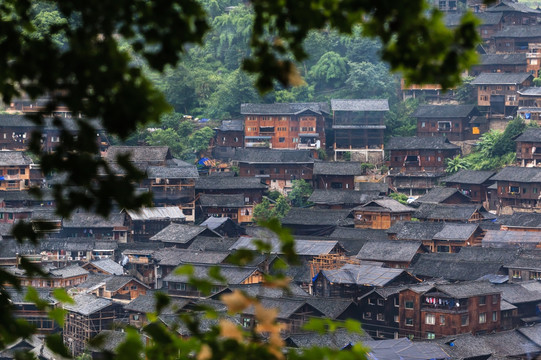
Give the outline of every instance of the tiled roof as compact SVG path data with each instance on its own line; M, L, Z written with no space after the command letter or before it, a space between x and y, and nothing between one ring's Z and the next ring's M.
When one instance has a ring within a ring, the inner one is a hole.
M259 270L254 267L241 267L224 265L220 264L219 267L221 276L226 280L225 285L232 284L240 284L257 271ZM217 265L204 265L196 264L198 265L191 265L194 270L193 274L194 278L206 280L217 285L224 285L224 283L208 275L209 269ZM177 275L174 271L163 278L163 282L179 282L188 283L188 276L184 275Z
M416 210L399 202L393 199L389 198L382 198L380 199L376 199L371 201L366 204L354 208L354 210L363 211L363 210L372 211L389 211L395 213L406 213L410 212L410 213Z
M360 162L338 162L322 161L314 162L313 175L334 175L355 176L362 175L361 164Z
M267 185L263 184L259 178L251 177L232 177L212 176L207 177L202 177L197 180L195 186L197 190L224 190L237 189L241 190L246 189L267 189Z
M537 228L541 228L541 214L537 213L517 212L511 215L502 215L498 217L498 222L503 225L511 227Z
M416 111L414 112L413 117L422 118L464 118L470 115L476 108L476 104L472 104L468 105L419 105Z
M428 203L435 204L442 203L446 200L452 196L457 194L465 203L470 202L471 199L467 196L462 194L459 190L454 188L440 187L435 187L430 189L428 193L422 196L415 200L415 203L419 204Z
M268 149L236 149L235 155L233 156L233 160L244 163L280 164L281 163L314 163L314 159L312 158L310 150L290 150Z
M422 246L422 242L418 241L406 241L390 240L386 241L376 240L370 240L361 249L356 258L364 260L387 262L410 262Z
M82 212L78 212L72 214L70 218L63 219L63 227L66 228L111 228L119 226L124 226L124 220L125 216L124 213L111 213L108 218L104 218L101 216L94 213Z
M514 231L492 230L487 230L483 239L482 238L482 243L484 247L530 247L535 248L537 244L541 243L541 237L536 232L528 231Z
M468 221L476 211L480 210L482 206L475 204L427 204L425 203L420 206L413 216L420 219L448 220L451 221Z
M436 279L441 278L454 281L469 281L478 279L485 275L492 274L498 274L502 265L500 262L494 262L466 261L460 260L456 254L440 253L434 253L430 254L421 254L419 258L411 268L411 272L416 276L428 277Z
M397 240L432 240L435 234L441 231L446 224L442 222L429 222L409 221L406 222L398 222L394 224L391 228L387 229L387 233L392 234L396 234Z
M186 166L171 167L167 166L149 166L147 169L147 178L173 179L194 178L198 178L199 176L196 166L192 165Z
M331 99L331 107L332 111L389 111L388 99L353 99L349 100L345 99Z
M505 54L485 54L481 55L481 65L527 65L526 53L507 53Z
M172 223L166 227L156 234L150 238L151 241L155 241L168 242L174 243L185 244L189 242L199 235L205 233L204 235L209 236L222 237L219 234L205 227L195 225L183 224Z
M315 189L309 198L308 201L315 204L338 205L350 205L354 206L367 203L368 202L379 197L379 192L373 192L369 193L357 191L336 189L330 189L326 190L320 189Z
M244 194L201 194L199 199L201 206L206 207L222 207L237 208L241 208L245 206L244 198Z
M294 247L298 256L314 256L333 253L336 248L341 248L340 244L335 240L308 240L296 239ZM254 243L255 238L244 236L238 239L229 249L230 251L242 249L257 250L257 247ZM269 244L271 248L270 251L271 254L282 254L282 244L277 238L272 238L270 239L263 239L262 241Z
M89 262L92 264L92 265L112 275L122 275L124 274L124 270L122 266L111 259L107 258L103 259L101 259Z
M430 149L438 150L449 149L454 149L458 150L461 148L450 143L446 138L442 137L392 137L389 141L386 147L386 150L407 150Z
M351 212L351 210L341 210L319 209L292 208L282 220L282 225L307 225L330 226L338 226L350 224L352 219L348 219Z
M131 210L126 210L126 212L130 217L133 221L158 220L162 220L166 219L177 220L185 219L186 218L182 211L179 207L175 206L169 207L162 207L142 208L137 211Z
M218 128L219 130L224 132L229 131L243 131L244 129L244 121L242 120L223 120L221 123L220 127Z
M525 131L516 138L515 139L516 142L541 142L541 128L527 128Z
M541 12L539 9L535 9L531 7L524 3L506 0L502 0L501 2L486 9L487 12L517 12L533 14L541 14Z
M470 83L473 85L517 85L521 84L529 78L532 77L531 73L481 73Z
M446 223L442 230L435 234L433 237L434 240L457 241L466 241L478 230L479 226L478 224L470 224L450 223Z
M492 171L466 170L463 169L456 173L441 179L442 182L452 183L471 184L482 184L489 180L496 172Z
M498 181L509 181L525 183L536 183L541 182L541 168L531 168L521 167L509 166L504 168L491 178L491 180Z
M32 159L21 151L0 151L0 166L23 166L33 164Z
M241 115L294 115L302 113L306 111L311 111L320 114L329 114L330 112L328 104L324 102L317 103L284 103L262 104L247 103L241 104Z
M69 311L74 312L87 316L99 311L113 304L112 300L107 299L98 297L94 295L86 294L79 294L72 297L76 304L64 304L64 308Z
M347 264L339 269L333 270L321 270L320 273L322 275L329 281L336 284L346 284L383 287L404 273L406 272L402 269L386 268L374 265L361 265Z

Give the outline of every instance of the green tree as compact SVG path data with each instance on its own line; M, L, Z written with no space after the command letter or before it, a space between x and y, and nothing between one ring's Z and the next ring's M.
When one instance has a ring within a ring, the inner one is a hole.
M459 155L455 156L456 157L446 159L445 164L446 162L446 170L445 168L446 173L452 174L457 172L463 169L469 169L470 165L469 161L465 158L464 158Z
M364 62L356 63L352 62L349 64L351 69L345 84L349 86L348 91L351 91L351 96L359 98L375 98L373 97L384 98L395 97L397 84L398 84L396 78L390 74L388 68L382 63L373 64L368 62Z
M408 205L408 196L404 194L395 192L390 194L389 193L389 197L401 203L401 204Z
M462 78L462 82L456 91L455 96L457 100L463 104L472 104L476 102L476 90L475 86L470 83L476 78L471 76L467 76Z
M206 151L208 149L210 141L214 135L214 131L209 127L204 127L194 132L190 137L189 140L190 145L194 152L199 153Z
M177 157L181 157L184 149L181 137L171 128L164 129L157 129L153 131L147 135L146 140L147 144L153 146L168 146L170 149L173 156Z
M417 99L410 98L403 101L392 104L389 112L385 114L385 123L386 127L385 132L385 139L387 140L393 136L414 136L417 128L417 121L413 114L419 105L420 101Z
M286 199L283 195L280 195L277 199L274 207L272 216L281 219L290 211L291 207Z
M267 221L272 218L273 213L270 202L265 196L260 203L254 206L253 217L254 221Z
M311 185L303 179L297 180L292 180L292 190L288 194L287 198L294 207L303 207L309 205L308 199L312 193L313 189Z
M324 54L314 66L309 70L310 77L316 81L316 87L325 89L328 88L338 88L344 81L348 73L348 65L345 59L335 52L331 51Z

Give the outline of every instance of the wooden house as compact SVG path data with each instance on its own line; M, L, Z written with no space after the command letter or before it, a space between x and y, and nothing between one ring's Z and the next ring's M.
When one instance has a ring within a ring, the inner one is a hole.
M517 92L532 85L533 76L529 73L481 73L470 83L477 88L477 104L482 112L486 113L491 117L496 117L515 116L519 104Z
M481 205L475 204L434 204L426 203L421 205L412 216L422 221L439 222L460 222L464 223L475 222L479 222L484 219L492 217Z
M427 289L426 285L416 290L414 286L401 291L399 297L399 315L401 336L407 336L418 339L434 339L466 333L482 334L500 330L500 312L501 292L492 283L479 281L466 283L437 285Z
M367 334L377 339L386 338L398 338L399 330L399 292L409 285L399 285L397 286L388 286L380 288L376 288L372 291L361 297L358 301L358 306L362 316L362 328Z
M421 204L467 204L471 203L471 198L460 191L454 188L449 188L437 186L429 190L427 194L421 196L415 200L412 204L414 206L418 206Z
M128 229L125 224L125 213L112 213L106 219L94 213L82 212L74 213L68 218L62 220L62 229L59 236L67 238L74 237L90 237L99 240L114 240L121 243L127 242L128 238Z
M320 270L318 274L313 278L313 287L314 295L324 297L334 297L354 299L361 297L376 288L405 284L417 283L419 281L403 269L384 268L378 265L363 265L347 264L338 269L330 270Z
M201 223L200 225L208 228L212 230L225 237L237 237L245 234L245 229L232 220L228 217L213 217L211 216Z
M171 222L177 223L181 223L185 222L186 217L180 207L173 206L171 207L164 207L142 208L137 211L129 210L125 210L127 226L131 229L131 236L130 241L142 242L146 241L159 232L171 224Z
M541 250L524 249L526 250L521 251L520 255L512 261L504 266L508 271L510 282L519 282L535 280L537 281L541 280Z
M532 168L508 166L504 168L491 178L497 185L497 191L499 202L499 208L508 206L522 208L536 208L541 206L539 199L539 191L541 191L541 168Z
M215 133L212 152L215 159L226 160L230 160L234 154L234 150L244 146L244 120L223 120L219 128L215 128Z
M500 215L498 218L498 222L501 226L501 230L512 231L530 231L537 232L541 231L541 213L516 212L511 215Z
M528 325L530 326L539 322L539 305L541 302L541 284L538 280L522 281L518 281L516 279L512 282L503 283L497 285L497 289L502 293L501 298L508 304L515 307L515 311L510 314L512 317L509 322L515 325Z
M55 200L52 192L47 189L42 189L42 197L39 199L34 196L31 192L27 191L0 191L0 196L1 202L0 206L4 207L13 208L34 208L38 207L47 208L51 208L55 206ZM34 169L30 169L31 172Z
M199 200L203 195L211 197L207 198L212 200L212 196L221 195L235 196L235 198L242 196L243 200L243 205L240 209L248 210L249 214L246 216L246 211L232 220L238 223L247 222L251 221L254 206L262 201L263 193L267 190L268 186L262 182L262 178L252 177L234 177L210 176L199 178L196 183L196 193ZM204 218L204 211L199 205L196 209L199 218ZM210 214L227 214L227 211L215 209L217 211L211 211ZM221 197L220 201L226 201L227 198Z
M124 305L124 310L128 315L128 323L136 328L140 329L149 323L147 316L148 313L156 312L157 299L154 293L148 293L144 295L141 295ZM170 315L182 311L185 306L191 304L192 300L190 299L174 298L170 298L170 305L165 308L162 312L162 314Z
M184 162L179 160L175 160L175 166L150 166L146 169L147 179L142 182L141 187L149 189L152 193L154 206L179 206L186 217L186 221L191 222L195 221L195 184L199 176L196 166Z
M343 100L331 99L331 108L333 116L332 130L334 133L333 147L335 160L337 160L338 154L342 155L346 152L351 152L354 156L358 156L368 162L381 162L383 158L383 137L385 128L384 121L384 114L389 111L388 99L373 100L365 99Z
M479 225L480 224L473 224L447 223L438 233L434 234L430 242L423 242L431 251L436 252L456 253L466 247L481 246L483 237L485 233Z
M431 137L427 138L417 137L394 137L389 140L386 148L389 154L389 162L390 172L388 178L390 186L398 191L405 192L412 194L421 194L426 192L437 184L439 178L443 177L445 173L445 160L460 154L460 148L452 144L446 139L442 137Z
M63 340L69 351L72 356L77 356L83 353L87 346L89 340L94 337L103 330L109 329L113 324L120 306L116 304L111 300L97 297L89 294L79 294L73 296L74 304L64 304L64 308L67 312L64 323L63 332Z
M476 12L475 14L479 19L481 23L477 26L477 30L484 44L489 48L493 41L493 35L502 29L503 25L503 12ZM445 22L446 26L453 29L458 27L464 14L463 12L445 13ZM475 67L472 67L470 71L474 71ZM483 57L481 57L481 64L483 61Z
M292 233L296 235L311 235L324 236L333 232L338 226L353 227L354 222L350 209L342 210L317 209L299 208L292 208L282 220L282 225L291 229Z
M514 249L518 248L531 249L541 248L541 239L537 232L529 231L519 231L491 230L487 230L482 240L483 247L490 247Z
M26 271L15 267L5 269L19 279L21 286L30 286L38 288L70 288L82 283L87 279L89 272L78 265L65 266L67 267L49 269L46 273L48 275L42 276L38 275L34 276L28 276Z
M321 189L315 189L307 200L314 204L316 208L323 209L351 209L369 202L380 197L380 192L377 190L369 192L345 190L343 189L329 189L325 190Z
M314 189L339 189L354 190L355 186L355 177L363 175L360 162L315 162L313 172Z
M27 290L26 288L19 290L9 288L6 289L9 296L9 300L12 306L14 318L20 318L24 319L32 326L34 326L37 335L45 335L55 333L60 331L59 325L52 319L48 316L48 312L46 309L40 308L33 302L26 298ZM50 289L42 288L36 288L37 294L42 301L45 301L50 308L58 308L60 305L59 301L53 297Z
M518 91L519 97L519 107L517 111L517 115L522 118L528 123L541 124L541 92L540 88L534 87L529 87ZM541 64L541 57L538 62ZM541 55L541 48L540 50L540 57Z
M149 239L151 241L158 241L164 243L165 247L187 248L194 239L198 236L202 236L220 238L221 235L206 227L202 226L174 223L172 223L160 231Z
M197 218L201 219L209 217L228 218L236 223L241 224L252 223L254 204L246 204L244 194L200 194L197 206L198 214Z
M241 105L240 111L244 118L244 147L268 147L276 149L314 149L325 148L326 141L325 130L325 122L330 113L328 103L287 103L259 104L247 103Z
M488 54L480 54L480 63L471 67L469 74L471 76L477 76L481 73L524 73L529 72L528 67L528 63L526 53L497 53L495 54L492 53Z
M15 191L28 190L30 186L30 172L33 161L21 151L0 151L0 191Z
M490 178L496 173L492 171L487 171L465 170L463 169L454 174L441 179L441 183L445 183L445 186L457 189L463 194L469 197L472 202L484 204L488 202L488 188L493 182Z
M508 25L526 25L535 26L541 21L541 10L530 7L526 4L509 0L502 0L496 4L487 8L485 12L501 12L503 15L503 22Z
M541 165L541 128L528 128L521 134L515 138L516 146L517 161L519 162L522 167L538 166L538 161Z
M389 240L385 241L377 240L370 240L363 245L356 258L362 261L368 261L381 262L385 266L390 268L405 269L409 268L410 264L415 260L417 254L425 253L429 252L420 241L401 241Z
M118 302L122 302L126 303L144 294L151 288L139 280L131 276L117 275L111 275L93 274L88 277L86 282L79 285L78 288L79 290L94 294L102 298L111 299Z
M254 177L258 178L267 185L272 190L287 192L292 189L292 181L303 179L306 181L311 182L313 175L314 160L309 150L283 150L261 149L238 149L233 159L233 163L238 164L240 177Z
M102 259L91 261L81 265L81 267L91 273L97 274L108 275L124 275L124 270L122 266L113 260L109 258Z
M116 164L118 156L129 156L130 161L141 166L167 166L169 161L173 159L169 147L165 146L112 146L108 148L105 158L110 164Z
M471 120L480 114L475 105L420 105L413 115L417 120L417 137L440 136L446 137L449 141L460 141L480 138L480 128L472 127Z
M409 221L415 209L406 206L393 199L388 198L386 199L376 199L353 209L353 213L355 221L355 228L387 229L395 223L399 221Z

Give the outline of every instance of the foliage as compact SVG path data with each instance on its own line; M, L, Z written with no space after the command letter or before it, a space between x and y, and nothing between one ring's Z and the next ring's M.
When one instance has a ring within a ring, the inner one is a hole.
M319 148L321 149L318 149L317 153L318 159L322 160L326 160L327 158L327 153L324 148Z
M453 174L463 169L469 169L471 165L470 164L468 160L469 159L464 158L459 155L455 156L456 157L446 159L445 164L446 162L446 167L445 171L449 174Z
M290 211L291 207L284 196L282 195L281 195L277 198L275 206L273 209L273 217L275 217L279 219L281 219Z
M146 140L147 144L153 146L167 146L170 148L172 155L178 158L182 156L183 148L181 137L171 128L164 129L157 129L151 132L147 135Z
M253 217L254 221L266 221L273 217L272 216L273 210L272 210L270 202L268 198L264 197L260 203L254 206Z
M312 193L313 189L311 185L303 179L298 180L292 180L292 190L288 194L287 198L291 202L292 206L297 207L304 207L310 205L308 199Z
M535 87L540 87L541 85L541 78L537 77L532 80L534 81L532 81Z
M254 208L254 213L253 217L256 222L267 221L273 218L281 219L288 213L291 208L287 200L283 195L278 193L275 200L271 196L267 197L264 197L261 203L257 204ZM269 199L273 200L274 205L271 206ZM271 194L274 196L277 194Z
M366 174L367 170L370 170L375 168L375 165L370 163L361 163L360 165L362 173L365 174Z
M467 76L462 78L462 82L458 87L455 93L455 98L463 104L471 104L476 102L476 88L470 83L476 78L472 76Z
M351 152L348 151L343 153L343 157L344 161L351 161L351 156L352 156Z
M356 98L371 98L375 97L380 98L390 98L394 97L397 91L397 87L398 83L396 78L389 74L388 66L380 62L375 64L363 61L359 63L353 62L349 63L351 70L345 83L348 87L348 91Z
M192 134L189 138L189 143L194 152L199 153L203 152L203 151L207 150L210 141L214 135L214 131L209 127L203 127Z
M280 192L276 190L273 190L268 193L267 197L272 200L275 201L281 196L281 194Z
M400 193L392 192L394 193L389 194L389 197L401 203L401 204L408 205L407 199L408 201L408 196L404 194Z
M390 111L385 114L385 123L386 127L385 132L385 138L386 140L393 136L414 136L417 128L417 120L413 115L420 103L419 99L408 98L404 101L395 103L390 106Z
M324 54L314 66L310 69L310 77L316 81L316 88L338 88L344 81L348 73L348 65L345 59L335 52L331 51Z

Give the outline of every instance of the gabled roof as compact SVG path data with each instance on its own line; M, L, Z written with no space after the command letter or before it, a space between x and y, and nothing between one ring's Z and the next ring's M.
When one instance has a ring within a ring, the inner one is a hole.
M468 221L476 211L481 211L482 206L475 204L427 204L425 203L420 206L413 216L420 219L458 221Z
M388 238L384 230L374 229L346 228L348 227L338 227L328 236L331 238L340 240L367 240L374 239L387 240Z
M533 76L529 73L481 73L470 83L473 85L517 85L521 84L530 78L533 79Z
M198 251L185 249L165 248L154 252L152 256L160 266L177 266L181 264L193 263L204 264L216 264L223 263L230 253L225 251L220 252L216 251Z
M463 169L455 173L440 180L443 182L450 183L473 184L482 184L489 180L495 173L494 171L490 171L468 170Z
M199 235L221 237L221 235L205 227L195 225L183 224L172 223L166 227L156 234L149 239L152 241L158 241L170 243L174 243L185 244L189 242Z
M313 174L316 175L332 175L353 176L357 176L362 175L361 164L360 162L346 162L348 161L340 162L318 161L314 163Z
M193 270L193 275L195 278L209 281L212 285L225 285L221 281L214 279L216 278L209 277L208 272L211 267L219 266L221 276L226 280L226 285L231 284L240 284L256 272L259 271L256 267L243 267L223 265L205 265L197 264L192 266ZM188 276L184 275L177 275L174 271L163 278L163 282L175 282L188 283Z
M492 274L497 274L502 266L501 262L494 262L466 261L460 260L455 254L441 253L432 253L430 254L421 254L416 262L410 269L413 275L417 276L435 278L441 278L454 281L469 281L478 279L485 275Z
M339 269L333 270L321 270L319 276L323 276L332 283L339 284L347 284L382 287L391 282L403 274L407 274L406 270L390 268L385 268L375 265L361 265L347 264Z
M373 200L365 204L358 207L354 208L354 210L361 211L377 211L399 213L410 213L416 210L408 206L402 204L396 200L389 198L383 198L379 199Z
M530 340L535 344L541 347L541 324L536 324L532 326L520 327L516 330L519 332L524 336Z
M541 271L541 250L531 250L529 249L524 251L517 257L512 261L509 262L504 266L509 269L523 269Z
M198 178L199 176L196 166L192 165L186 166L149 166L147 169L147 178L173 179L179 179Z
M450 223L446 223L442 230L435 234L433 237L434 240L457 241L467 241L479 228L479 224L472 224Z
M338 241L334 240L308 240L296 239L294 247L298 256L314 256L333 253L337 250L342 248ZM247 236L242 236L228 249L231 251L240 249L257 250L257 246L253 243L255 239ZM271 239L262 239L263 242L270 244L271 248L270 253L274 254L278 254L282 253L282 244L276 237Z
M145 288L149 289L149 287L134 277L132 276L117 276L113 275L108 277L104 279L105 285L105 289L108 291L114 292L119 290L125 286L129 283L133 281L137 282L140 285Z
M296 208L292 208L282 220L282 224L286 226L289 225L307 225L330 226L348 225L352 223L352 219L350 217L351 210L338 210L318 209Z
M422 242L418 241L407 241L389 240L385 241L377 240L369 240L362 248L355 258L362 260L389 262L411 262L416 254L422 247Z
M291 334L285 339L287 347L302 348L310 348L316 346L322 346L334 349L342 349L351 344L362 343L364 344L366 340L371 338L363 332L359 333L350 332L343 328L338 328L335 332L322 334L310 332Z
M134 299L129 303L124 305L124 309L128 311L136 312L141 313L148 313L156 311L156 303L157 305L156 297L154 293L147 292L145 295L141 295ZM193 299L180 298L176 297L170 298L171 304L163 311L166 313L174 313L176 309L179 310L190 303Z
M196 190L226 190L237 189L241 190L246 189L267 189L267 185L261 183L261 179L254 177L233 177L213 176L208 177L202 177L197 180L195 186Z
M232 159L242 163L255 164L261 164L302 163L314 163L314 159L312 158L310 150L291 150L269 149L264 149L236 149L235 154Z
M244 195L242 194L201 194L199 199L201 207L220 207L237 208L241 208L245 206Z
M539 87L531 86L533 87L526 87L517 91L518 94L525 96L529 96L536 97L541 96L541 88ZM519 107L519 110L526 111L529 109L533 112L538 111L539 111L539 107Z
M164 162L167 160L172 158L169 147L165 146L112 146L108 148L107 153L105 157L108 161L116 162L117 156L122 155L130 155L130 161L135 162L157 162L155 161Z
M186 218L182 211L179 207L175 206L169 207L160 207L146 208L142 208L137 211L131 210L126 210L126 212L130 217L134 221L157 220L164 220L168 219L173 220L182 220Z
M33 164L32 159L21 151L8 151L2 150L0 153L0 166L23 166Z
M486 9L487 12L517 12L533 14L541 14L541 10L532 8L525 4L513 1L506 0L502 0L501 2Z
M498 290L502 292L502 299L514 305L531 302L541 302L541 287L538 281L534 280L535 281L529 281L514 283L506 283L497 285Z
M485 54L481 55L481 65L525 65L527 64L526 53L506 53L504 54Z
M431 189L430 188L429 192L415 200L415 203L421 204L426 203L433 204L437 204L445 202L448 199L453 196L457 196L462 199L463 203L467 203L471 201L471 199L455 188L441 187L435 187Z
M312 103L284 103L262 104L247 103L241 104L241 108L240 111L242 115L296 115L308 111L310 111L321 115L330 113L329 107L326 102L314 102Z
M49 275L54 278L66 278L84 275L87 275L89 272L81 267L77 265L71 265L61 268L52 269L49 271Z
M90 264L112 275L122 275L124 274L124 270L122 266L111 259L109 258L104 258L106 259L102 259L91 261Z
M419 105L417 109L413 114L413 117L422 118L464 118L470 115L476 108L476 104L471 104L467 105Z
M62 222L63 228L83 228L87 229L94 228L107 228L120 227L124 226L124 221L125 215L122 213L112 213L106 218L103 217L94 213L84 212L78 212L72 214L70 218L64 218Z
M459 283L451 284L444 284L436 285L435 287L437 290L457 299L467 298L475 296L487 295L492 294L497 294L501 292L496 286L491 283L487 281L467 281Z
M281 288L273 288L266 286L262 284L237 284L228 286L229 291L235 290L237 289L242 291L249 296L257 297L276 298L280 298L292 296L296 298L303 297L309 298L311 296L299 286L295 284L291 284L286 290Z
M461 148L452 144L444 137L415 137L391 137L386 147L386 150L418 150L425 149L436 150L453 149L457 150Z
M72 297L75 303L71 304L65 303L64 308L69 311L74 312L87 316L104 309L109 306L113 304L112 300L107 299L98 297L94 295L86 294L79 294Z
M541 238L537 232L527 231L515 231L493 230L487 230L483 239L482 238L482 243L484 247L515 247L515 246L536 248L537 244L541 243Z
M370 349L367 355L367 360L419 360L442 359L446 359L450 357L437 345L432 343L414 343L407 338L402 338L398 339L394 339L365 341L362 344Z
M229 217L217 217L211 216L208 218L199 225L201 226L205 226L212 230L215 230L226 223L230 222L236 225Z
M353 99L349 100L337 99L331 99L331 110L334 111L389 111L388 99Z
M531 213L523 212L525 213L516 212L511 215L502 215L498 217L498 222L502 225L509 227L526 228L541 228L541 214L537 213Z
M270 298L260 298L259 300L261 305L267 309L275 309L278 311L276 317L279 319L289 319L302 308L306 305L308 305L310 309L318 315L323 315L321 312L310 305L303 299L298 299L284 298L280 299ZM243 314L254 315L256 311L254 306L250 306L244 310L243 309ZM311 312L310 310L307 311Z
M367 203L368 202L379 197L379 191L370 193L341 189L315 189L307 200L315 204L338 205L350 205L354 206Z
M516 138L515 139L516 142L541 142L541 128L527 128L525 131Z
M526 167L506 166L490 179L496 181L509 181L527 183L536 183L541 182L541 168L537 168L533 167L532 168Z
M244 129L244 121L242 120L222 120L220 127L218 129L223 132L232 131L243 131Z
M203 252L211 251L215 251L219 252L226 251L238 240L235 238L221 238L201 236L197 236L191 243L188 247L189 250L198 251L205 251Z
M397 240L432 240L435 234L441 231L444 227L446 223L440 222L430 222L408 221L404 221L402 222L398 222L385 231L389 234L396 234Z

